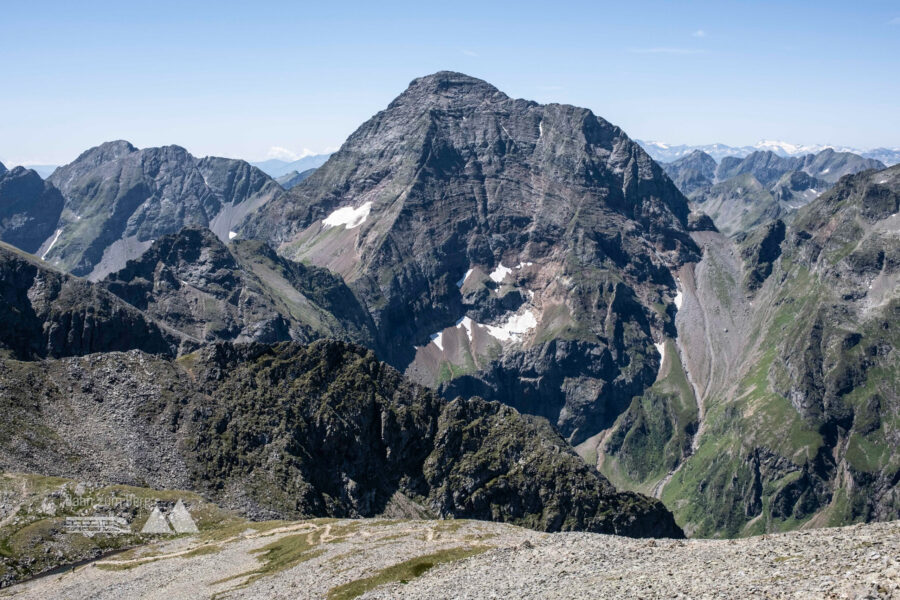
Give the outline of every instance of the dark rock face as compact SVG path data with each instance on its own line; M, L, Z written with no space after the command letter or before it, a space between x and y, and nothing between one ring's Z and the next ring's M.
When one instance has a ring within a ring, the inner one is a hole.
M371 319L341 279L324 269L302 265L277 256L269 247L257 242L235 240L229 248L209 230L201 227L188 227L177 233L161 237L139 258L128 262L125 268L108 276L102 283L108 290L147 314L199 343L226 341L271 343L292 340L306 342L325 336L375 346L376 337Z
M52 185L43 181L35 171L17 167L10 172L0 165L0 240L30 253L35 253L47 239L53 236L63 208L64 200L58 190Z
M688 220L688 229L691 231L718 231L711 217L703 212L695 211L690 214Z
M670 163L662 165L666 172L672 179L675 184L686 196L690 196L695 192L711 185L715 182L717 164L711 156L699 150L696 150L689 155Z
M685 199L653 161L619 129L584 109L510 99L488 83L456 73L440 73L413 81L408 90L350 136L344 147L302 184L252 215L241 231L242 236L270 240L283 255L337 270L361 297L378 328L387 361L432 387L462 375L482 381L479 390L497 389L497 381L516 381L521 396L539 395L553 406L542 411L572 439L594 434L575 425L602 422L579 413L570 417L561 412L564 406L590 407L590 413L612 416L615 411L599 405L652 383L657 368L652 333L666 327L666 318L645 307L675 295L670 269L696 255L697 249L686 232L688 209ZM582 342L589 356L609 354L616 358L601 368L590 366L594 359L556 357L551 344L557 338ZM527 356L544 356L539 378L519 377L507 367L532 362ZM607 319L609 303L630 294L638 300L621 318ZM447 338L446 350L428 340L442 332ZM517 323L522 332L505 335ZM627 291L614 292L620 281Z
M209 226L221 239L228 239L229 234L246 215L282 192L281 188L264 173L242 161L219 158L196 159L182 148L175 146L139 150L126 141L108 142L87 151L71 164L58 168L48 180L59 188L66 200L66 212L59 225L63 232L46 257L52 264L78 275L90 275L95 279L123 267L127 260L139 256L157 237L176 232L186 225Z
M756 291L771 273L775 261L781 254L781 245L785 238L786 227L782 220L774 220L760 227L745 239L741 240L741 256L746 266L747 270L744 281L744 287L750 291Z
M179 342L177 337L166 332L139 311L105 291L87 282L45 267L38 260L6 247L0 247L0 349L19 359L81 355L92 353L140 349L150 353L174 354Z
M381 514L398 494L425 514L505 521L548 531L583 530L638 536L682 536L668 511L657 501L632 493L617 494L603 477L584 463L545 421L523 416L510 408L478 399L448 401L403 379L400 373L377 361L371 351L329 340L305 347L294 344L235 346L221 343L173 363L134 351L43 363L10 363L0 368L0 386L16 393L2 395L3 408L17 424L16 443L0 448L0 463L49 474L61 473L129 483L140 481L162 488L188 487L253 517L370 516ZM37 423L54 434L46 445L33 444L28 434ZM115 440L129 439L125 446L104 438L102 431L115 432Z

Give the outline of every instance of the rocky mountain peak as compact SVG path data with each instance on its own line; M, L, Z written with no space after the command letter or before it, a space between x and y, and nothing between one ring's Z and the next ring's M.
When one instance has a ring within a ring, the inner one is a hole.
M171 269L174 274L182 278L189 277L191 273L202 273L206 282L226 278L215 282L226 287L234 285L233 278L227 276L228 271L236 269L237 265L225 246L214 233L207 228L199 226L189 226L174 234L164 236L155 241L149 250L136 260L129 261L125 269L109 276L109 280L130 279L139 276L152 281L154 272L162 265Z
M197 159L181 146L138 149L125 141L107 143L83 153L77 160L56 170L48 180L60 190L66 201L66 208L57 227L59 235L45 241L43 252L53 264L76 274L98 279L124 266L127 260L137 257L160 236L176 232L186 225L206 226L223 240L234 237L233 232L246 215L284 191L273 180L244 161L211 157Z
M1 175L7 172L8 170L2 162L0 162L0 175Z
M417 103L447 106L462 103L482 102L488 100L508 100L507 96L490 84L484 81L461 73L448 71L441 71L434 74L414 79L406 90L388 106L388 110L405 105Z
M664 166L665 170L675 184L685 195L689 196L694 192L710 185L714 179L717 166L716 161L708 154L700 150L695 150L688 155Z
M59 168L61 169L75 165L85 165L89 164L95 166L120 159L139 150L129 142L125 140L116 140L103 143L95 147L88 149L81 154L69 165ZM63 173L54 173L57 179L61 179Z
M670 317L642 309L676 294L672 270L699 252L687 232L688 202L651 158L620 129L584 108L511 99L483 81L456 73L439 73L416 80L392 103L359 128L335 154L304 183L255 213L240 231L241 237L268 240L284 257L328 268L340 274L363 300L380 333L387 361L432 387L459 378L459 386L445 388L445 394L478 395L509 401L525 410L546 416L575 438L594 434L618 412L617 404L654 379L659 366L627 354L640 345L657 361L652 341ZM635 322L626 329L642 340L623 341L616 319ZM524 368L538 373L531 384L512 374ZM524 397L530 405L515 404Z
M839 240L842 244L859 237L860 230L868 230L881 221L891 220L877 229L886 234L896 230L897 213L900 208L900 164L880 171L870 170L841 178L834 187L798 214L795 228L820 237Z

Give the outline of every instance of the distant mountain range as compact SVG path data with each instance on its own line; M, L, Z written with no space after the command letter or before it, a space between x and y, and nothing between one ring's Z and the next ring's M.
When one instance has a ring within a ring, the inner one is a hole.
M846 146L824 145L811 145L793 144L781 141L763 140L752 146L731 146L719 143L703 145L678 145L655 141L634 140L643 147L648 154L657 161L670 162L689 155L695 150L699 150L711 156L718 162L727 157L734 157L743 158L757 151L770 151L782 157L792 157L813 154L817 154L826 149L832 149L837 152L848 152L877 160L888 166L900 163L900 147L863 150Z
M294 161L286 161L278 159L270 159L258 162L249 163L273 178L279 178L296 173L303 174L321 166L329 158L331 153L306 156ZM27 169L35 171L41 178L46 179L52 175L59 165L36 165L28 164L23 166Z
M900 163L900 147L863 150L847 146L825 145L801 145L778 141L763 140L752 146L734 146L718 143L702 145L669 144L658 141L634 140L655 160L663 162L671 162L688 155L695 150L700 150L711 156L718 162L727 156L743 158L757 151L770 151L782 157L789 157L816 154L829 148L839 152L848 152L877 160L888 166ZM315 155L306 156L295 161L272 159L250 163L271 177L281 178L294 172L302 174L323 165L332 153L324 153ZM59 165L23 165L36 172L46 180Z
M326 162L331 155L332 154L323 154L307 156L294 161L286 161L278 159L271 159L259 162L251 162L250 164L258 168L271 177L278 178L295 172L302 173L309 170L318 168Z
M828 148L817 153L800 156L783 157L770 150L753 152L745 157L725 157L718 163L709 155L699 150L670 163L661 164L676 185L692 202L692 207L709 215L721 232L729 235L747 231L771 219L781 218L789 220L796 211L833 186L841 177L870 169L884 169L885 165L877 160Z

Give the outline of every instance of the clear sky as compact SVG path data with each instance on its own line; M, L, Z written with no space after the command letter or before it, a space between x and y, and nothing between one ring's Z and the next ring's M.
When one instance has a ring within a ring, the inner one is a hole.
M415 77L447 68L483 78L513 97L586 106L638 138L690 144L717 142L743 146L764 139L870 147L900 145L900 1L886 1L590 1L328 2L173 1L55 2L0 0L0 161L11 164L67 163L88 147L113 139L126 139L140 147L179 143L197 155L218 155L256 160L272 155L333 150L362 122L387 105Z

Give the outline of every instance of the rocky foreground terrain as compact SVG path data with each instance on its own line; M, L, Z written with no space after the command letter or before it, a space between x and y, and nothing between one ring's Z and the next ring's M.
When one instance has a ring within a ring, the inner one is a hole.
M290 523L255 524L243 530L218 530L155 544L7 589L0 598L164 598L168 600L191 598L572 598L900 598L900 521L763 536L739 540L642 540L587 533L544 534L504 524L467 521L316 520Z

